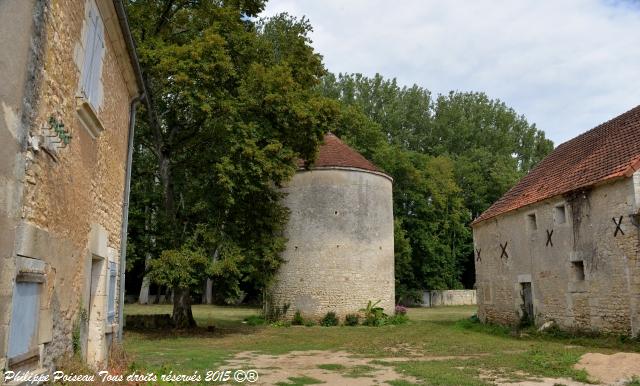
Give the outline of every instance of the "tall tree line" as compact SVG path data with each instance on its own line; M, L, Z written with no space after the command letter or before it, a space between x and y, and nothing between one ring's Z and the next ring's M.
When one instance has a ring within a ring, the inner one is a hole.
M469 223L553 148L542 132L500 101L492 100L482 93L453 93L433 97L429 91L418 86L399 87L394 80L356 75L332 75L325 70L320 55L311 48L309 21L282 14L265 20L257 18L266 4L263 0L128 0L128 11L150 102L138 118L135 142L128 251L128 267L137 274L129 276L127 289L135 293L143 276L174 293L173 320L181 328L195 325L189 302L207 278L218 296L235 297L243 291L258 294L268 286L281 262L280 254L286 242L282 235L289 213L281 204L282 194L279 188L295 174L297 159L313 160L323 135L331 130L394 177L396 284L398 294L408 296L422 288L454 288L472 284L473 258Z
M488 98L483 92L456 92L434 96L428 90L418 86L400 87L396 82L378 75L371 78L358 74L327 74L319 87L322 94L341 102L342 116L336 133L394 177L394 212L396 219L396 292L402 296L418 295L416 290L470 287L474 282L473 250L469 223L487 208L553 149L553 143L533 124L500 101Z

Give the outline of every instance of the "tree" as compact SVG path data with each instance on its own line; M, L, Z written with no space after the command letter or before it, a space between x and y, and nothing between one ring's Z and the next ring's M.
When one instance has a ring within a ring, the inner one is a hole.
M150 103L138 122L136 142L141 147L134 159L135 176L142 179L131 196L138 219L132 223L132 234L141 234L144 222L152 222L156 233L154 251L159 251L160 258L150 264L151 276L158 284L174 287L174 320L179 328L194 325L190 310L190 296L201 287L202 271L217 279L216 290L230 294L238 292L242 285L262 290L280 265L279 254L284 247L282 233L288 212L281 204L280 186L295 174L297 158L313 159L322 136L333 126L338 110L336 102L320 95L315 88L325 71L320 58L311 48L308 36L311 27L305 19L299 20L284 14L265 20L252 19L264 8L264 2L256 0L239 1L131 0L128 7L133 33L136 39ZM201 256L207 256L209 265L196 272L190 269L177 276L166 271L192 264L203 264ZM130 239L142 262L140 237ZM145 211L145 204L153 208Z
M454 288L464 285L471 286L474 281L473 249L469 223L495 201L553 148L552 142L546 139L544 133L502 102L490 99L483 93L453 92L435 97L427 90L418 86L400 87L395 80L388 80L379 75L369 78L357 74L336 76L327 74L319 87L322 93L341 102L342 115L337 134L391 175L394 179L394 212L399 222L395 224L396 240L402 246L396 249L396 292L400 295L410 295L416 290ZM408 265L406 254L412 255Z

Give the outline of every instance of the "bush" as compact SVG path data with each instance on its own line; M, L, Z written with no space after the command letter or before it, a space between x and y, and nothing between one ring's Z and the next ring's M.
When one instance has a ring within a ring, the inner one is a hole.
M406 315L407 311L407 308L401 305L396 305L395 310L395 314L398 315Z
M291 324L300 326L305 324L305 320L304 319L301 315L300 311L296 311L292 320Z
M360 316L357 314L347 314L345 317L345 323L343 323L347 326L356 326L358 325L360 320Z
M321 325L327 327L332 326L336 326L340 323L337 317L335 312L331 311L330 311L323 317L320 323Z
M269 325L272 327L289 327L291 326L291 322L289 321L285 321L279 320L274 322L273 322Z
M407 323L409 319L406 315L407 314L397 314L395 315L387 318L386 323L392 325L398 325Z
M266 324L266 319L261 316L257 315L253 315L244 319L247 325L254 326L262 325Z
M311 320L305 320L304 325L307 327L312 327L316 325L317 323L315 321Z
M384 309L376 305L380 303L380 299L377 302L373 303L370 300L365 308L359 310L365 314L363 324L369 326L380 326L384 325L386 320L388 316L384 313Z

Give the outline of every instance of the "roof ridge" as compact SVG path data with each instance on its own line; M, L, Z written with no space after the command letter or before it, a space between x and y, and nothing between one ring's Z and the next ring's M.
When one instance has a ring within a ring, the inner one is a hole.
M629 177L640 168L640 105L639 105L559 145L533 169L477 218L471 223L473 225L499 215L549 198L616 178Z
M329 167L340 167L360 169L380 173L387 175L370 161L361 154L342 141L340 138L331 132L327 132L324 137L322 143L319 148L315 160L310 164L310 169ZM305 166L304 160L298 159L298 166L302 168Z

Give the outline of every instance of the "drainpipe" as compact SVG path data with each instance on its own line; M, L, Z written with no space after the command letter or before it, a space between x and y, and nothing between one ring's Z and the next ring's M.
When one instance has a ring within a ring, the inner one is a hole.
M134 71L140 95L131 101L130 110L130 116L128 137L127 160L125 175L125 189L123 199L123 206L120 251L120 287L119 310L119 318L117 340L122 341L124 321L125 272L126 270L126 256L128 221L129 199L131 177L132 157L133 153L134 133L136 114L136 106L144 99L149 104L146 95L145 88L142 76L142 71L137 57L135 45L130 30L124 6L122 0L113 0L113 4L117 14L118 19L132 66Z
M127 160L125 175L125 184L124 188L122 220L120 247L120 286L119 309L119 316L117 340L122 341L123 328L124 324L124 307L125 285L126 260L127 244L128 220L129 202L131 179L132 159L133 155L134 137L136 114L136 107L145 96L141 95L132 100L130 106L130 113L128 135Z

